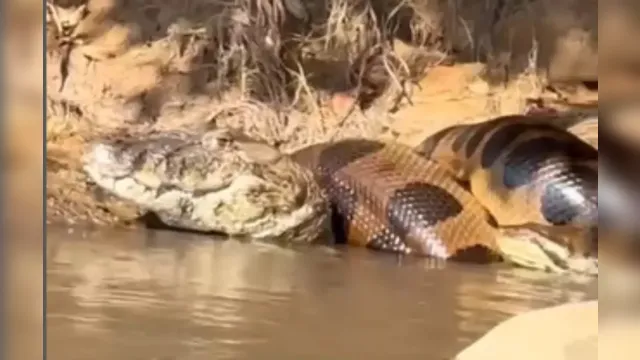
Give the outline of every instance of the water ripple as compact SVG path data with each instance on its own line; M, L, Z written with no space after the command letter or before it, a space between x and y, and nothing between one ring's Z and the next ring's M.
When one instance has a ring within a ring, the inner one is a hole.
M86 231L51 229L48 236L47 261L49 344L52 358L77 359L268 359L387 358L410 359L445 359L508 316L538 307L593 297L594 284L530 271L490 267L433 264L419 259L398 260L394 257L357 249L342 251L313 248L295 251L274 246L226 241L173 233Z

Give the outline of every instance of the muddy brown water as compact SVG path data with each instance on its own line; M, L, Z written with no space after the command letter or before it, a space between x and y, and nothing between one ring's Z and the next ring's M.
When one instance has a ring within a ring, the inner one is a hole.
M49 359L59 360L89 359L182 360L243 359L316 360L337 359L449 359L496 324L512 315L536 308L597 297L597 283L592 280L569 278L501 266L463 265L459 264L435 265L421 259L404 259L360 249L327 249L319 246L292 250L270 245L217 240L183 233L110 231L49 228L47 243L47 343Z

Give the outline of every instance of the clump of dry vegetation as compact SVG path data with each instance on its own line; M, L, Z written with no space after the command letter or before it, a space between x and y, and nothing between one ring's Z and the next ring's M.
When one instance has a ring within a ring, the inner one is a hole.
M290 150L308 143L356 135L373 137L394 134L394 122L401 111L411 107L425 73L435 67L473 61L489 64L473 77L485 79L487 107L496 108L497 90L524 74L527 87L516 86L518 101L524 104L527 97L539 97L547 84L541 75L548 66L556 44L556 38L544 40L537 31L551 25L543 17L552 13L573 14L575 9L550 10L548 2L519 0L478 2L469 0L191 0L49 0L47 31L47 157L50 201L69 196L69 188L82 189L78 160L82 148L90 139L114 131L133 132L210 125L238 127L285 150ZM555 28L590 27L573 20Z
M175 127L217 121L254 130L255 135L277 143L300 143L312 138L317 140L333 136L330 110L344 112L344 118L372 107L383 99L393 108L402 97L407 98L407 83L422 73L425 67L447 59L441 26L429 16L406 15L407 11L415 11L411 3L334 0L304 1L298 0L256 1L252 0L210 1L131 1L126 4L108 0L93 0L87 4L87 14L66 37L61 25L55 26L56 16L51 16L48 32L51 38L47 63L48 74L49 140L53 141L79 126L111 128L125 126ZM394 48L394 41L401 21L411 28L405 30L416 46L407 54L398 54ZM59 3L49 7L55 9L63 5Z

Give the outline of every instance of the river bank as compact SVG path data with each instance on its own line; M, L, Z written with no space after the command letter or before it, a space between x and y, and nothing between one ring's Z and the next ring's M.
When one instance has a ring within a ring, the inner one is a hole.
M439 129L459 123L479 121L497 115L522 112L533 100L562 106L593 104L598 93L587 85L597 83L597 47L591 38L597 28L597 2L585 4L519 1L487 3L498 16L490 21L479 19L477 5L440 3L349 2L342 0L320 0L312 2L284 1L280 7L250 6L242 0L227 3L191 2L189 7L178 1L120 2L112 0L92 0L87 3L89 13L76 24L75 36L85 39L66 49L52 14L47 25L47 129L47 206L49 223L93 223L103 225L128 224L139 215L139 210L98 193L86 180L78 162L85 145L94 138L124 132L132 136L138 133L211 124L236 127L287 152L308 143L353 136L392 139L412 145Z

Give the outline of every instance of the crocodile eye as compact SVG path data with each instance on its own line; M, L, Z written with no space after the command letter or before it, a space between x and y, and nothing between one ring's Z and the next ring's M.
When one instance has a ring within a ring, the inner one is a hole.
M204 134L201 141L204 147L214 150L220 149L228 146L232 141L230 134L223 130L213 130L215 131L210 131Z
M219 143L223 145L227 145L231 143L232 141L232 139L230 135L229 134L225 134L219 138L218 141Z
M227 131L223 131L218 134L218 140L220 144L227 145L234 141L232 134Z

